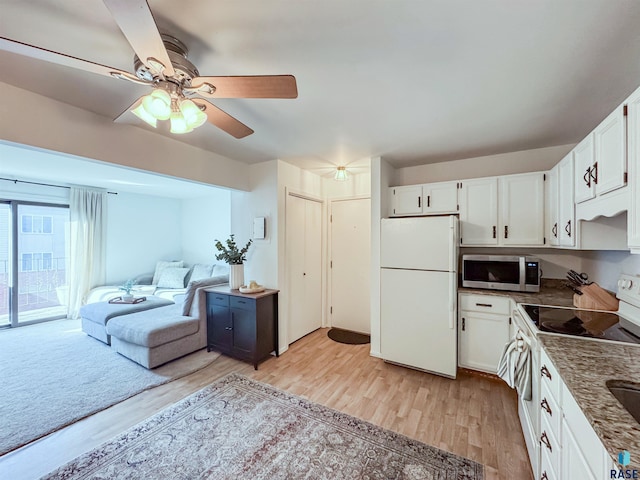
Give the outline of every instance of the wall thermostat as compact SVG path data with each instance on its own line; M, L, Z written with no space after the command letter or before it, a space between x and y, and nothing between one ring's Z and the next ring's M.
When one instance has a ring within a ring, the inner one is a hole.
M255 217L253 221L253 239L265 239L266 235L266 222L265 217Z

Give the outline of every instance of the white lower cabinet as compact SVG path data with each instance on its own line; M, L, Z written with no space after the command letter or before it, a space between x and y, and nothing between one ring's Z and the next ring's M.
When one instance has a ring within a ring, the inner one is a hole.
M539 446L540 450L540 466L538 479L543 480L598 480L609 477L608 469L611 464L611 459L594 430L562 380L543 348L540 349L540 375L541 381L540 406L541 412Z
M511 309L511 299L507 297L460 293L459 299L458 346L458 364L462 367L495 374L497 370L498 363L505 344L509 342L510 337Z

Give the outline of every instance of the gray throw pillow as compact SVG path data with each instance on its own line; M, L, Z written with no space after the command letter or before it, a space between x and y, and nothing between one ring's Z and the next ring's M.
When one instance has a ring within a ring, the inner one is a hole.
M158 285L159 280L163 270L169 267L184 267L184 261L157 261L156 267L151 284Z
M184 284L185 278L190 269L188 268L166 267L162 272L159 279L157 284L158 288L180 289L184 288Z
M198 281L194 281L190 282L187 288L183 305L183 309L182 316L190 316L191 308L195 298L196 289L204 287L228 283L229 279L228 275L222 275L220 276L212 277Z
M212 273L213 265L201 264L195 264L192 269L191 275L188 282L203 280L211 277Z

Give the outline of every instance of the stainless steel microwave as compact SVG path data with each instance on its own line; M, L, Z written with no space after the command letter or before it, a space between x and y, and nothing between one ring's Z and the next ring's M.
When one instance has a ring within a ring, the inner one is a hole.
M541 271L539 258L527 256L491 255L480 255L464 254L462 260L462 287L525 292L539 292Z

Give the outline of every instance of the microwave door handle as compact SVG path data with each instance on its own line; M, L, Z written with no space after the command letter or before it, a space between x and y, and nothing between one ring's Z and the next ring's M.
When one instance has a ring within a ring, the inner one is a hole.
M524 256L519 257L519 277L520 291L526 291L526 260Z

